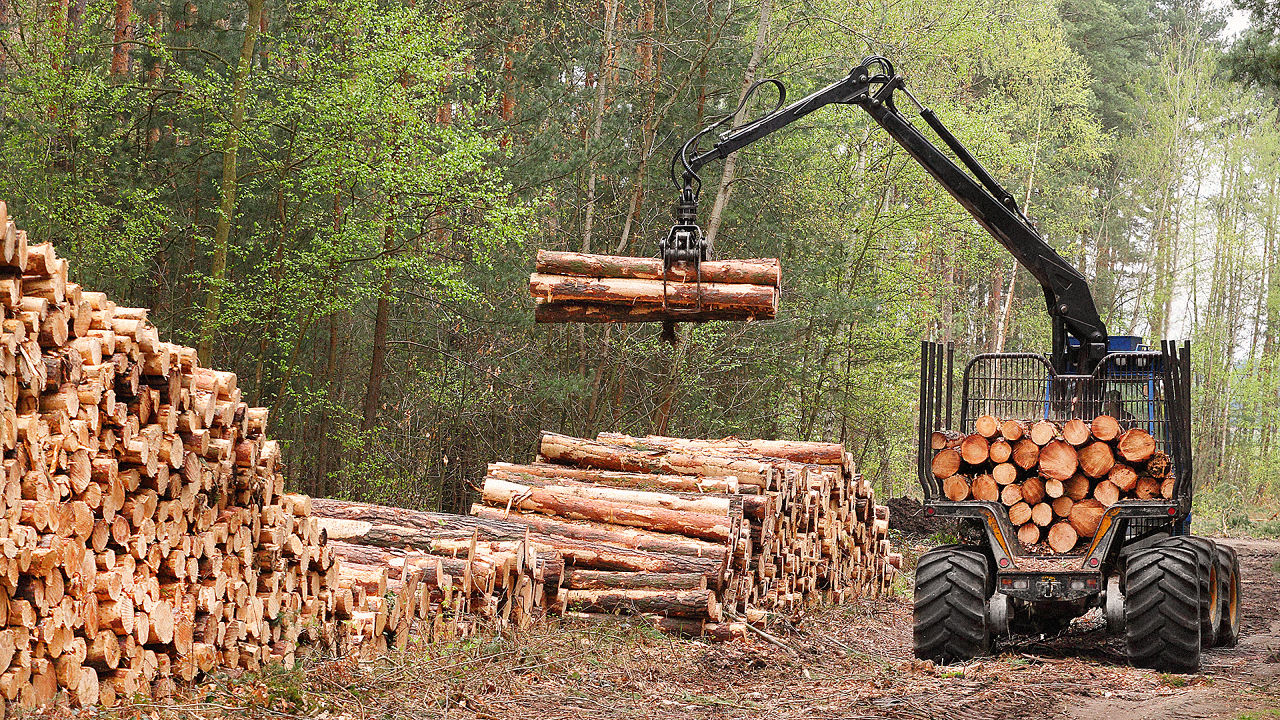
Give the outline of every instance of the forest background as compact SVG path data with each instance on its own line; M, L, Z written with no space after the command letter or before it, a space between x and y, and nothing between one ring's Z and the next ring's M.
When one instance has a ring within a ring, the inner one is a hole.
M107 291L121 304L145 305L168 338L198 346L203 360L238 373L247 400L272 407L273 434L285 444L292 484L304 491L460 511L489 460L531 460L539 430L828 439L847 443L880 493L911 494L919 340L955 341L960 358L984 351L1047 348L1043 297L1034 280L856 108L831 108L707 171L703 221L720 257L781 257L785 292L776 322L682 326L679 346L662 343L654 326L535 326L525 283L537 247L649 256L670 222L669 157L694 129L733 110L751 80L779 76L795 98L835 80L870 52L891 57L914 90L1012 191L1054 246L1086 274L1113 333L1191 339L1194 348L1198 518L1216 528L1280 526L1280 13L1266 0L1206 3L1156 0L563 0L0 0L0 196L34 241L54 241L83 286ZM746 114L772 107L766 90Z

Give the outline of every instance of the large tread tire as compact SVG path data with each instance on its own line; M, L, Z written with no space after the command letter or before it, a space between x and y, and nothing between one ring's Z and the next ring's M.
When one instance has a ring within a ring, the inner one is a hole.
M986 604L991 579L987 558L980 552L955 548L940 548L924 554L917 563L913 630L915 657L945 664L968 660L986 654L990 647L990 630L987 623Z
M1240 633L1240 618L1241 582L1238 557L1233 547L1217 544L1219 591L1219 599L1221 610L1216 640L1217 646L1233 647L1237 644Z
M1196 556L1200 572L1200 618L1202 647L1207 648L1214 646L1220 621L1221 604L1219 596L1220 582L1217 576L1218 557L1216 544L1205 538L1190 536L1173 536L1160 541L1156 546L1163 547L1184 548L1193 552Z
M1134 666L1170 672L1189 673L1199 671L1201 650L1200 625L1200 567L1197 556L1189 549L1173 547L1158 547L1132 553L1125 567L1125 631L1127 656Z

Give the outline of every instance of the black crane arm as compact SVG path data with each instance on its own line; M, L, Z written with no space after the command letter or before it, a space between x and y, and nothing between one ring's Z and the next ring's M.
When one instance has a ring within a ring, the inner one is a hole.
M1108 334L1083 274L1059 255L1043 238L1019 208L1013 196L992 177L932 112L918 103L903 86L903 81L886 58L871 56L854 68L846 77L784 107L785 91L779 82L771 79L755 84L746 96L767 82L779 87L779 107L766 115L721 134L711 149L698 153L697 140L732 121L733 114L702 130L683 145L672 161L672 177L681 194L672 211L677 223L659 246L664 258L670 261L705 259L706 253L696 221L701 182L697 172L709 162L722 158L830 104L859 105L970 213L1042 285L1053 326L1053 363L1057 372L1091 372L1107 351ZM900 89L920 111L920 115L969 172L965 170L924 135L896 107L893 94Z

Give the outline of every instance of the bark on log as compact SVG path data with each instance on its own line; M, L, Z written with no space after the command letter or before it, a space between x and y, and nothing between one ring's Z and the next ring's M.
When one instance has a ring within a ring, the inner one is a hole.
M594 590L625 589L652 590L707 590L707 578L699 573L651 573L600 571L569 567L565 571L562 582L565 589Z
M665 283L661 280L593 278L532 273L529 280L529 289L533 297L546 303L594 303L628 305L647 304L661 308L665 290L666 304L669 309L743 312L762 319L772 319L776 314L779 293L776 287L735 283Z
M520 527L522 536L526 529L536 534L552 538L559 537L584 541L590 543L602 543L639 551L709 558L719 563L724 563L726 554L726 545L718 543L712 543L680 535L648 532L625 526L571 521L515 511L508 512L503 509L474 504L469 508L473 516L490 521L500 521Z
M696 453L755 455L806 464L843 466L845 462L845 450L843 444L823 442L780 440L743 440L731 437L716 440L688 439L651 435L640 438L617 433L598 433L597 440L602 442L646 449L658 448Z
M660 532L681 534L712 541L727 541L732 531L732 524L728 516L670 510L662 508L640 506L619 502L584 498L558 490L515 483L495 478L487 478L482 489L484 503L497 507L507 507L525 512L536 512L561 518L624 525Z
M567 609L584 612L606 612L651 613L669 617L704 618L719 622L722 614L713 592L708 590L569 590L564 593Z
M663 309L661 305L641 304L632 305L620 304L566 302L538 302L534 308L535 323L545 324L582 323L586 324L663 322L675 320L680 322L745 321L771 319L753 311L730 309L715 309L705 308L701 311L680 311L677 315Z
M646 451L619 447L553 433L543 433L540 444L540 455L548 460L592 468L633 472L724 477L737 477L739 482L769 489L774 473L772 465L757 460L650 450Z
M663 261L659 258L616 256L571 252L541 250L536 254L536 273L603 278L663 279ZM675 263L666 273L667 280L674 282L695 282L700 275L703 282L780 286L780 263L778 259L738 259L701 262L698 272L689 263Z
M688 475L671 475L586 469L548 463L524 465L504 463L491 463L486 470L489 475L520 482L529 477L560 478L614 487L625 487L646 490L682 492L706 492L737 493L740 489L735 477L704 477Z

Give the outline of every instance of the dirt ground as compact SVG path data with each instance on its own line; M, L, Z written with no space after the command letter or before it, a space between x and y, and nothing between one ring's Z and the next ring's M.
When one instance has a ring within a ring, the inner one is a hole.
M943 718L957 720L1021 717L1129 720L1180 718L1280 719L1280 541L1231 540L1243 560L1243 638L1237 648L1208 651L1201 675L1167 675L1126 667L1120 643L1106 636L1097 617L1080 619L1063 635L1049 639L1021 638L997 646L995 656L960 666L926 669L911 660L910 602L906 592L894 598L827 609L803 619L798 629L774 628L781 645L763 637L723 645L672 639L633 621L552 626L519 638L479 640L453 647L432 646L367 665L334 662L268 677L215 678L197 689L177 708L138 706L119 712L122 717L403 718L536 718L540 720L635 719Z

